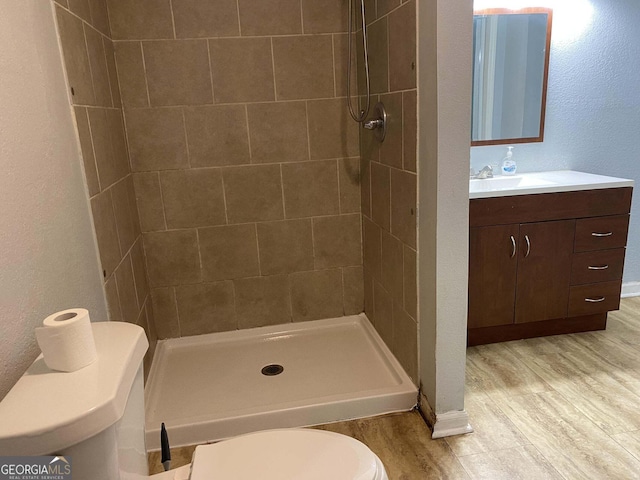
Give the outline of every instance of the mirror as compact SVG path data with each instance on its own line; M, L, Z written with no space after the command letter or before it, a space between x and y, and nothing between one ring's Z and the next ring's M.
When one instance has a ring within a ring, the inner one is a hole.
M543 141L552 16L552 10L545 8L529 8L519 10L497 9L474 11L473 50L473 63L472 125L471 146L539 142Z

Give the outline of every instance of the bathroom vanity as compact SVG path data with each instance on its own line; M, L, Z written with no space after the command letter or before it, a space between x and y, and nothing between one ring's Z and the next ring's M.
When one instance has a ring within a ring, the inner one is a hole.
M607 311L619 309L623 268L633 184L632 180L568 171L534 173L470 181L468 327L468 345L474 345L556 334L606 329Z

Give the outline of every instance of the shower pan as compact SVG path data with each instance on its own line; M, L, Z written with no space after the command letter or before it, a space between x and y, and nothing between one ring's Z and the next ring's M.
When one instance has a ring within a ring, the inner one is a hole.
M160 427L163 421L167 427L172 446L183 446L215 441L262 429L307 426L410 410L417 403L417 388L381 339L364 314L360 315L172 339L159 342L145 392L146 400L146 440L148 450L160 449Z

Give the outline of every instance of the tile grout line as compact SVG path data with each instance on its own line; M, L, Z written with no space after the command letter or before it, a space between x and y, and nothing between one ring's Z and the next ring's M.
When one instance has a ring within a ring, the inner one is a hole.
M181 114L183 126L183 131L184 137L185 147L187 158L187 170L191 170L192 165L191 164L191 159L189 145L187 128L186 123L186 119L185 108L187 107L182 107L181 110Z
M215 97L215 93L213 77L213 68L211 59L210 46L210 42L211 41L207 40L207 50L209 69L209 73L211 86L212 100L212 104L214 105L216 104Z
M93 155L94 157L94 163L96 170L96 176L98 183L98 194L94 195L94 197L103 192L108 187L103 188L101 183L97 160L96 155L96 151L94 143L94 135L92 131L91 124L89 117L89 112L87 108L83 107L85 111L84 115L85 115L86 119L89 130L90 141ZM74 112L75 114L75 107Z
M276 78L275 57L275 52L273 42L273 37L269 37L270 41L271 58L272 62L273 83L274 101L278 101L277 84Z
M334 93L334 97L338 97L337 93L337 85L336 64L336 58L335 39L335 35L331 35L332 41L332 58L333 62L332 66Z
M248 109L248 104L246 103L244 104L243 104L245 116L246 131L247 137L247 142L249 150L249 164L246 165L250 165L254 164L253 161L253 157L254 157L252 148L250 130L249 118Z
M242 31L240 17L240 11L239 0L236 0L236 7L238 23L238 27L239 37L242 37Z
M175 308L176 316L178 331L178 338L182 337L181 325L179 312L177 299L177 295L176 291L175 286L169 286L170 291L173 295L174 302Z
M171 16L172 25L173 33L173 40L177 40L176 28L175 23L175 18L173 6L173 0L169 0L169 4Z
M158 174L157 175L158 186L160 194L160 199L162 207L164 226L165 227L163 231L171 231L168 227L168 222L167 222L165 205L163 191L162 186L162 182L160 177L160 173L159 171L154 173Z

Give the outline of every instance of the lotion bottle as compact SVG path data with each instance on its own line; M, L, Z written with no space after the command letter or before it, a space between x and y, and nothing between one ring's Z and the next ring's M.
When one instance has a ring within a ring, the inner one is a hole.
M503 175L516 175L516 162L512 158L513 154L512 149L513 151L513 146L509 146L508 151L505 157L504 157L501 170Z

